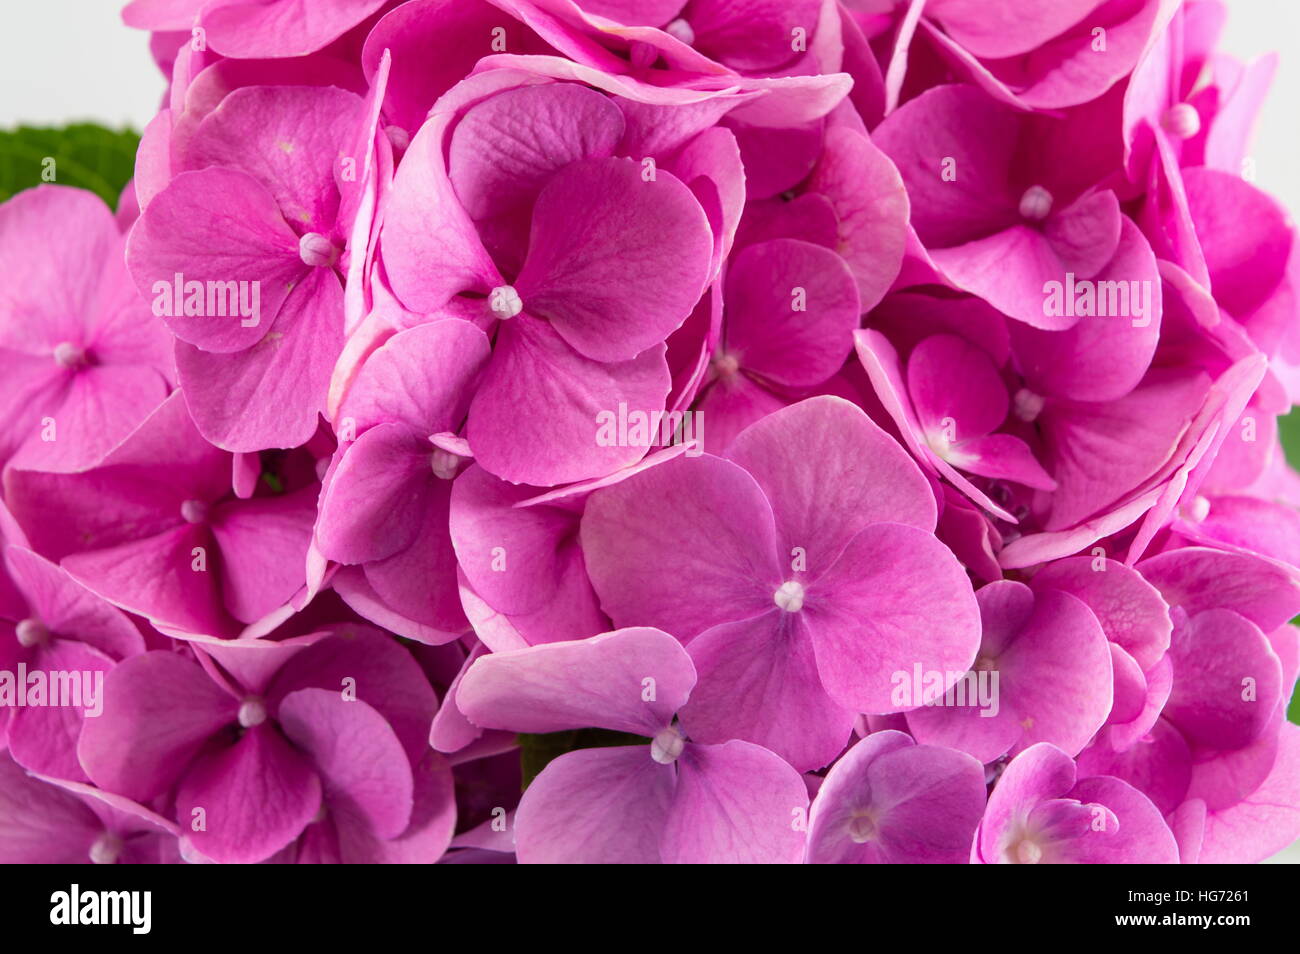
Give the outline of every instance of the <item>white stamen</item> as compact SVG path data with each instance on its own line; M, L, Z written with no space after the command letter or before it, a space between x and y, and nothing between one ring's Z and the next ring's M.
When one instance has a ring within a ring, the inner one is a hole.
M1194 106L1182 101L1165 112L1161 119L1161 125L1170 135L1180 139L1187 139L1195 136L1200 131L1201 125L1199 114Z
M1042 848L1031 839L1025 838L1016 845L1014 855L1016 863L1023 864L1036 864L1041 861L1043 853Z
M1047 189L1039 185L1033 185L1026 190L1019 203L1019 212L1023 218L1033 221L1041 221L1047 218L1051 211L1053 203L1053 196Z
M793 613L801 610L804 602L805 590L803 585L797 581L791 580L783 583L774 593L774 604L784 611Z
M69 341L58 343L53 350L53 358L60 367L67 368L77 367L85 363L85 352L81 347Z
M651 742L651 757L659 764L670 764L676 760L684 749L685 741L679 732L674 727L670 726L660 731Z
M1188 515L1192 521L1199 523L1204 521L1209 515L1211 508L1210 502L1206 497L1198 495L1191 503L1188 511Z
M303 263L311 267L330 267L337 261L339 254L339 249L324 235L314 232L303 234L300 240L299 247L300 257Z
M523 303L516 289L510 285L503 285L492 289L489 295L489 308L494 316L502 320L508 320L518 315L523 310Z
M435 447L431 455L431 470L439 479L450 480L456 477L459 465L462 458L440 447Z
M124 845L122 839L111 832L106 832L95 841L89 851L89 858L93 864L116 864Z
M249 697L242 702L238 714L238 721L241 727L246 729L258 726L265 722L268 717L267 709L264 702L256 697Z
M190 499L183 502L181 506L181 516L187 523L196 524L205 520L207 516L208 510L207 504L202 501L194 499Z
M664 29L664 32L678 40L684 44L690 46L694 44L695 40L695 33L689 22L682 18L678 18L669 23Z
M1013 397L1014 413L1019 419L1026 422L1034 422L1045 406L1045 399L1040 395L1026 388L1020 388Z
M32 648L46 643L50 636L50 631L41 621L35 618L28 618L18 622L15 633L18 643L25 648Z
M713 369L718 378L728 378L734 375L738 372L740 366L739 361L735 355L727 353L719 355L713 359L712 364Z
M856 844L862 844L872 840L876 837L877 829L874 821L868 814L862 813L854 816L849 823L848 830L851 840Z

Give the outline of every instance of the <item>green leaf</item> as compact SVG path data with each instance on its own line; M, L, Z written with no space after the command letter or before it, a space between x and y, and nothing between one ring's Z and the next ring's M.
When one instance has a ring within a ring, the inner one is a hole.
M1293 469L1300 470L1300 411L1294 410L1288 414L1278 418L1279 434L1288 462Z
M567 752L589 748L624 746L650 743L651 739L634 734L602 729L582 729L543 734L518 734L521 756L522 788L526 789L536 776L552 761Z
M59 128L20 126L17 130L0 131L0 201L6 200L17 192L48 182L87 189L96 193L111 207L116 208L120 193L133 174L139 135L128 129L114 131L94 124L82 123Z
M1300 470L1300 411L1292 410L1290 413L1278 419L1279 435L1288 462L1292 469ZM1292 696L1288 711L1288 718L1292 722L1300 725L1300 693L1296 693ZM1300 625L1300 616L1292 620L1292 625Z

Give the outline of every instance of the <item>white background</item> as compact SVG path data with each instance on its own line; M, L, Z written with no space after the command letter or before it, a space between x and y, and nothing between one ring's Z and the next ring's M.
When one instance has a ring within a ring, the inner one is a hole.
M55 125L86 119L114 127L131 126L139 132L150 119L161 101L165 85L149 54L146 34L126 28L120 21L118 0L4 0L0 21L0 129L19 124ZM1296 0L1227 0L1229 19L1220 48L1247 61L1276 49L1282 56L1272 92L1263 109L1256 135L1257 184L1280 198L1292 210L1300 209L1300 60L1300 2ZM1299 843L1284 853L1286 861L1300 861Z
M139 132L153 115L165 86L148 53L146 34L126 28L121 22L119 0L3 0L0 16L0 129L20 123L57 124L78 120L92 120L116 127L129 124ZM1275 49L1282 57L1272 93L1264 108L1256 137L1257 184L1279 197L1292 211L1300 207L1300 90L1300 2L1296 0L1227 0L1229 16L1221 48L1247 61Z

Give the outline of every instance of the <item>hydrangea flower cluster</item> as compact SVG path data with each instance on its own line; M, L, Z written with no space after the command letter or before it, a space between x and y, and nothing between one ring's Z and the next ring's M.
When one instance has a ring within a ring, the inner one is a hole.
M0 861L112 863L1193 863L1262 861L1300 836L1300 731L1285 715L1300 664L1300 486L1278 445L1277 418L1300 400L1300 267L1290 218L1253 180L1247 141L1275 62L1241 63L1214 50L1225 12L1219 0L752 0L312 0L132 0L123 19L147 32L170 89L141 141L134 180L116 213L87 192L42 185L0 206L1 464Z

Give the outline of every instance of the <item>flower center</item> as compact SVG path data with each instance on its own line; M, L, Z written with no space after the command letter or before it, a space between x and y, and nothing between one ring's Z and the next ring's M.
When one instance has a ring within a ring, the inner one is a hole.
M238 721L240 726L246 729L258 726L265 722L268 716L265 704L259 697L248 697L241 703L238 714Z
M187 523L196 524L201 522L206 518L208 511L207 504L202 501L194 499L184 500L181 506L181 516Z
M1016 844L1013 850L1012 855L1015 863L1022 864L1039 864L1043 854L1042 848L1032 839L1026 838Z
M115 864L124 846L122 839L113 833L105 832L94 842L89 851L89 858L93 864Z
M739 370L740 364L736 356L732 354L727 353L719 355L713 359L712 366L717 377L723 379L733 377Z
M1208 518L1211 508L1210 502L1206 497L1198 495L1193 500L1187 508L1187 516L1194 522L1199 523Z
M507 320L516 316L523 310L523 303L516 289L510 285L503 285L493 288L489 295L489 307L492 314L498 319Z
M774 604L783 611L792 613L801 611L804 602L805 590L803 585L797 581L792 580L782 583L774 593Z
M859 810L851 819L848 826L848 832L851 839L855 844L862 844L874 839L877 834L877 827L873 818L865 812Z
M678 18L669 23L664 29L664 32L688 46L693 45L695 41L695 33L689 22L682 18Z
M675 727L670 726L661 730L654 738L651 743L651 756L658 764L671 764L679 757L684 748L685 741L681 735Z
M1199 115L1195 107L1185 102L1181 102L1167 110L1161 119L1161 125L1170 135L1180 139L1187 139L1193 137L1200 131L1201 123Z
M439 479L450 480L455 478L461 458L457 455L440 447L435 447L431 454L431 470Z
M62 368L72 368L80 366L86 363L86 354L81 347L69 341L58 343L53 350L54 361Z
M1021 388L1015 394L1013 398L1014 413L1020 419L1028 423L1037 419L1045 404L1045 399L1040 395L1026 388Z
M330 267L338 260L339 250L326 236L316 232L311 232L303 235L300 240L299 247L300 257L303 263L311 267Z
M49 640L50 631L41 621L35 618L28 618L19 622L16 627L15 633L18 643L25 648L31 648L45 644Z
M1039 185L1033 185L1026 190L1019 203L1019 212L1022 217L1031 221L1041 221L1047 218L1051 211L1053 203L1053 196L1047 189Z

